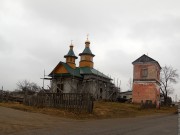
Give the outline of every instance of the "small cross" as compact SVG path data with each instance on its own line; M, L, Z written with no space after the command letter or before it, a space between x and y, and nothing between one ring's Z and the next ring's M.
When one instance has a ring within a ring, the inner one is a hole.
M72 46L72 41L74 40L71 40L71 44Z
M88 41L89 34L87 34L87 39Z

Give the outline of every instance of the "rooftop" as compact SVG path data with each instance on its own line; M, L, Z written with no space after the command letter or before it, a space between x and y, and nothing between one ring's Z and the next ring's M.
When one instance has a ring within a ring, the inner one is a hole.
M112 79L101 72L93 68L87 67L83 67L79 68L81 67L77 67L74 69L72 68L67 64L63 62L59 62L59 64L57 65L49 75L49 76L53 77L54 76L73 76L81 78L84 76L82 75L89 75L91 74L96 75L110 80ZM59 65L62 64L68 72L69 73L58 73L60 74L54 73L54 72L57 66L58 68L58 65Z
M141 63L154 62L158 64L161 69L161 67L159 63L157 63L159 62L150 57L144 54L145 55L143 55L134 61L133 60L132 64Z

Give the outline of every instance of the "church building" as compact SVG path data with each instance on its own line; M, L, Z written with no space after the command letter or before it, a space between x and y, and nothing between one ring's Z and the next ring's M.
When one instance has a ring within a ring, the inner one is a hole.
M144 103L146 102L154 104L158 107L160 103L160 73L161 67L157 61L144 54L139 58L133 62L132 61L133 67L133 85L132 98L132 102L135 103Z
M60 61L57 65L49 75L51 78L51 91L55 93L91 93L95 99L99 100L100 99L108 99L112 100L117 98L118 89L115 86L112 82L112 79L94 68L94 64L93 59L95 56L91 51L90 46L90 42L87 37L87 39L85 42L85 47L83 51L79 54L80 58L79 66L76 66L76 62L75 62L78 58L75 54L73 50L73 46L71 42L69 51L64 57L66 61L64 62Z

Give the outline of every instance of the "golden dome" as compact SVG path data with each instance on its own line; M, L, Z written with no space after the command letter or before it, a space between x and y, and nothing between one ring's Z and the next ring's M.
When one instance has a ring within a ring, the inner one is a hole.
M88 40L89 34L87 34L87 41L86 39L85 44L90 44L90 41Z
M86 43L90 44L90 41L88 39L85 41L85 45Z

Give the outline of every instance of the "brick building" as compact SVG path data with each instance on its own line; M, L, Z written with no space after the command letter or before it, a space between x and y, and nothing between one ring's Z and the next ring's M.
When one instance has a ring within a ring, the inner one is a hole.
M71 43L69 51L64 57L67 61L65 62L60 61L50 74L49 74L51 82L51 91L55 93L91 93L94 97L96 99L106 99L115 100L117 97L118 90L112 82L112 79L101 72L95 69L94 66L93 58L95 55L91 52L90 45L90 41L87 39L85 42L85 47L82 53L79 54L80 58L79 66L76 66L76 62L75 62L78 57L75 54L73 50L73 46Z
M133 67L133 83L132 102L135 103L141 103L150 102L154 103L158 106L159 106L160 100L160 73L161 67L157 61L144 54L139 58L133 62L132 61Z

